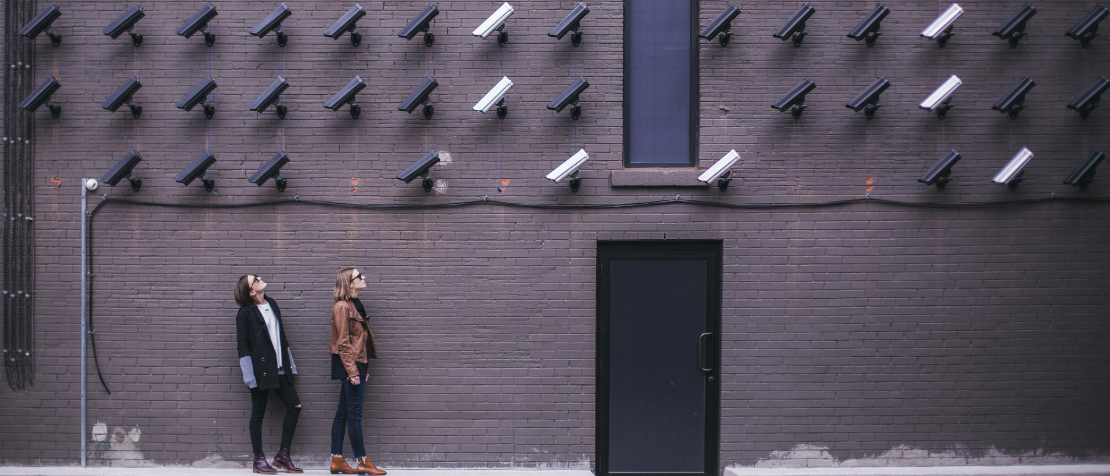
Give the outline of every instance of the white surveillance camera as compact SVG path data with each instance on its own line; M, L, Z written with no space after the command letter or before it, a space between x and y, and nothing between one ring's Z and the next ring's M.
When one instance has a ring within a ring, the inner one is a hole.
M709 184L716 180L721 180L718 184L722 192L726 189L731 178L731 167L739 161L740 156L735 150L731 150L697 178L700 181Z
M997 184L1001 184L1008 185L1011 190L1015 190L1017 186L1024 178L1024 168L1034 155L1028 148L1024 147L995 175L992 181Z
M960 5L954 3L926 28L921 32L920 36L927 38L937 40L942 47L946 41L951 35L950 31L956 19L960 17L964 11Z
M483 113L487 113L495 104L502 102L506 94L514 83L507 77L503 77L480 101L473 106L473 110Z
M589 159L589 154L583 149L580 150L548 174L546 178L558 183L569 177L575 177L579 168Z
M96 179L92 178L87 178L84 183L85 188L89 191L94 191L98 189L100 183Z
M949 102L952 95L962 82L958 76L952 75L926 98L920 103L919 108L937 112L939 117L943 118L944 115L951 106Z
M507 18L513 14L515 10L509 3L502 3L504 4L500 7L477 28L471 33L475 36L478 36L484 39L503 25Z

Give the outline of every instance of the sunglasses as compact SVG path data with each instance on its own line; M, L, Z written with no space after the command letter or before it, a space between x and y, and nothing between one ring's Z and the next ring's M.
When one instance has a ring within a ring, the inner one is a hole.
M258 275L248 275L248 284L249 286L253 286L256 282L260 281L263 279Z
M352 282L359 279L365 279L365 275L359 273L355 275L351 278L351 280Z

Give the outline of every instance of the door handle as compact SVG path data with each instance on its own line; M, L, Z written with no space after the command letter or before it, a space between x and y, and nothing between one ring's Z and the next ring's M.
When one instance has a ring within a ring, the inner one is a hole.
M699 336L698 343L698 363L699 369L706 373L710 373L714 370L711 368L706 368L704 364L704 355L705 357L704 346L705 338L714 335L711 333L703 333Z

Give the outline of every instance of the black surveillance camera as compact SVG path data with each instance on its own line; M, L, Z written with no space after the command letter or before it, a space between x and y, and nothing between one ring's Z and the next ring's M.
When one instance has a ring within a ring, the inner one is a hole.
M1066 35L1081 42L1081 46L1086 48L1090 43L1098 34L1099 23L1110 13L1110 10L1104 5L1097 5L1095 9L1069 30Z
M815 9L808 3L806 3L796 11L773 35L774 37L782 40L791 39L796 47L800 46L804 38L808 33L805 31L806 27L806 21L815 13Z
M281 178L281 170L283 166L289 162L288 156L283 150L277 153L249 178L250 182L255 184L261 186L271 178L275 178L276 185L279 192L283 192L286 188L287 183L285 178Z
M249 32L249 34L262 38L271 31L276 31L279 46L284 47L287 43L287 36L283 31L283 21L291 15L291 11L285 3L282 3L269 14L257 23Z
M434 113L434 109L431 105L428 99L429 95L439 85L433 76L427 76L422 82L407 98L400 103L397 109L411 114L419 104L423 104L423 114L426 119L430 119Z
M805 96L817 86L810 78L806 78L798 84L778 101L771 106L783 113L788 108L792 108L791 112L794 118L798 119L806 107L805 102Z
M366 84L359 76L355 76L352 80L326 102L324 103L324 107L331 110L336 111L344 105L351 104L350 113L353 119L357 119L360 114L360 108L354 103L357 93L365 88Z
M51 23L61 15L60 9L54 4L50 4L19 31L19 35L33 39L41 33L45 31L55 47L61 46L61 36L50 31Z
M961 159L961 155L954 149L952 149L926 172L918 181L929 185L935 185L938 190L943 190L951 180L950 176L952 167Z
M1016 47L1020 39L1026 36L1025 30L1027 22L1038 12L1031 4L1027 4L998 29L992 35L1007 40L1012 47Z
M1083 119L1087 118L1091 111L1098 107L1101 98L1101 94L1110 86L1110 80L1104 75L1091 87L1078 98L1067 106L1070 109L1077 110Z
M280 75L250 104L249 109L257 112L261 114L269 106L278 100L280 96L288 87L288 82ZM282 105L275 106L279 118L284 118L286 114L287 110L286 106Z
M207 96L218 87L216 83L210 76L206 76L180 100L176 103L176 107L184 110L189 111L202 101L206 100ZM203 107L206 118L211 119L215 111L215 107L208 102L206 102Z
M890 9L880 2L873 11L858 25L847 36L857 41L864 40L868 47L872 47L881 33L880 29L882 20L890 13Z
M1028 77L1024 77L1006 96L995 105L992 109L1008 114L1012 119L1016 119L1019 112L1026 108L1025 101L1026 94L1035 86L1035 82Z
M41 105L46 104L54 118L59 118L62 107L49 103L49 100L52 94L60 88L60 83L52 76L48 76L37 88L20 103L20 108L33 112L38 109Z
M117 38L125 32L129 32L133 42L136 47L142 44L142 35L137 34L132 31L135 24L146 15L137 3L136 4L126 10L110 24L102 30L102 33L109 36L113 39Z
M346 32L351 31L351 42L353 46L359 46L361 39L361 35L356 32L356 22L366 14L365 10L357 2L353 7L324 32L324 35L336 40Z
M578 3L566 17L549 32L549 36L554 37L561 40L568 32L573 31L572 40L572 45L577 46L581 43L582 35L580 24L581 19L585 17L591 10L583 3Z
M141 187L141 179L132 177L133 168L143 159L139 153L132 149L101 179L101 183L106 183L114 187L122 178L127 178L133 190L138 192Z
M580 117L581 111L581 107L578 103L580 94L589 87L589 82L585 78L580 76L571 83L564 91L548 104L547 108L556 112L560 112L569 105L573 104L571 112L572 118L576 120Z
M1064 182L1066 184L1077 186L1082 190L1087 190L1090 183L1094 181L1096 168L1105 157L1102 151L1098 150L1094 150L1084 161Z
M439 13L438 9L434 4L430 4L422 11L399 32L398 36L410 41L418 32L424 32L424 44L429 47L434 44L434 36L430 31L430 23Z
M741 12L739 8L733 3L729 3L725 10L720 14L704 29L699 33L699 37L711 42L714 37L720 36L719 41L722 46L727 46L732 35L731 28L731 23Z
M845 106L857 112L863 109L868 120L872 119L877 109L882 106L878 103L881 93L891 86L889 82L885 77L881 76L876 80L850 102Z
M183 36L187 39L199 31L204 30L203 34L205 38L206 45L210 47L214 45L215 39L215 35L210 32L209 24L212 19L218 15L216 8L209 2L205 7L202 8L176 30L176 34Z
M202 178L201 175L207 176L208 168L217 161L211 151L205 150L185 169L175 177L175 181L187 186L197 178L201 178L206 191L211 192L214 187L214 180L206 177Z
M132 102L132 97L135 92L139 90L142 86L138 79L134 76L131 76L111 95L102 104L102 108L114 112L125 103L129 105L133 118L137 118L141 117L142 107Z
M434 184L434 180L429 178L430 168L439 162L440 160L437 152L433 150L429 152L395 177L405 182L406 184L411 182L418 177L423 177L422 185L425 192L430 192Z

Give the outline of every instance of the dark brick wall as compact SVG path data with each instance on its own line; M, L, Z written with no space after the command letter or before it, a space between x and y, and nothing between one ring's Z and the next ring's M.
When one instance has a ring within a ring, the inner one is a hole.
M1086 193L1060 183L1093 148L1108 149L1107 111L1096 110L1086 122L1064 106L1110 70L1105 37L1085 49L1062 34L1095 6L1092 2L1043 1L1017 49L990 35L1024 2L968 2L947 48L917 36L948 2L885 2L893 10L874 49L844 37L875 4L817 1L802 48L770 37L798 4L743 3L730 46L701 42L700 168L734 148L743 155L731 188L610 188L609 174L622 169L622 3L592 2L581 47L545 36L575 2L516 2L507 47L469 35L499 2L440 2L433 48L394 36L426 2L366 2L359 48L321 36L350 3L293 2L286 49L246 33L276 2L218 2L214 48L172 34L203 3L148 2L137 30L146 37L139 49L99 33L129 2L61 2L63 47L37 41L35 77L58 76L63 116L56 121L40 110L36 122L36 382L27 392L0 389L0 462L75 461L79 446L79 179L102 176L130 147L141 151L142 191L104 187L93 194L92 299L98 356L111 396L90 376L89 421L119 432L142 431L133 452L94 451L93 464L117 464L120 458L168 464L247 459L249 400L236 364L231 287L240 274L261 273L282 308L301 374L296 383L305 405L293 450L307 460L324 461L337 386L327 379L328 310L335 271L353 264L372 276L366 298L382 356L373 366L366 421L369 450L385 466L585 466L594 460L594 273L597 240L721 239L724 247L722 465L750 464L804 444L824 447L837 458L866 458L900 447L1042 457L1104 458L1110 451L1107 368L1107 185L1097 180ZM531 205L614 205L673 198L752 205L749 209L717 208L688 203L613 209L539 209L486 204L441 208L422 207L484 199ZM142 118L100 110L99 103L132 73L142 78ZM248 103L279 73L289 79L286 120L247 111ZM442 152L431 195L392 177L431 148ZM245 180L283 144L291 159L284 194ZM210 71L217 83L214 120L172 105ZM213 193L172 181L207 145L216 156ZM358 121L320 105L357 73L366 81ZM578 74L590 79L578 122L544 108ZM581 147L591 153L577 194L542 177ZM874 121L843 106L880 74L893 82ZM432 121L395 107L429 73L439 80ZM818 83L799 122L768 107L805 76ZM469 110L503 74L513 79L507 120ZM916 105L951 73L964 80L944 121ZM989 181L1022 145L1037 153L1016 192ZM1025 74L1038 81L1017 121L989 108ZM944 193L915 180L952 147L964 155ZM727 2L702 0L700 26L711 21ZM279 418L267 419L266 448L275 451ZM382 209L329 206L308 201L424 208ZM296 197L302 202L233 208L216 208ZM194 208L143 205L110 200L129 199ZM814 206L863 197L877 200Z

